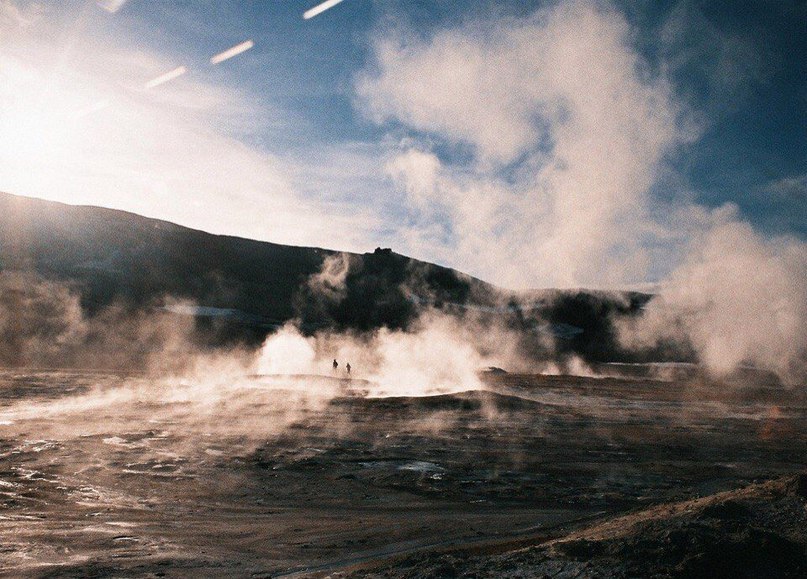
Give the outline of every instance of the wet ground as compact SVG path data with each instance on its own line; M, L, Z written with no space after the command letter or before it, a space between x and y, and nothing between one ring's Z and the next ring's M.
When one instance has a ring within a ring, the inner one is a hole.
M628 379L505 375L485 377L485 390L422 397L366 398L367 384L314 377L253 377L202 385L191 380L159 385L145 377L47 371L7 371L0 376L0 573L10 576L268 576L325 574L367 563L458 546L485 548L555 536L585 525L656 504L714 493L802 469L807 455L807 401L794 390Z

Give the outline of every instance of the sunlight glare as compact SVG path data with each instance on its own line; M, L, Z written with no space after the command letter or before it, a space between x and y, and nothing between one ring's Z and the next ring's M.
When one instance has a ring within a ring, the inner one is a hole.
M108 100L99 100L88 106L81 109L74 113L73 118L78 119L82 118L91 114L102 110L112 105Z
M8 107L0 113L0 132L3 136L5 155L22 160L37 158L44 160L60 150L70 146L72 141L77 138L77 119L74 108L57 95L39 102L25 102L22 98L14 106Z
M32 67L6 66L0 89L5 95L4 105L0 110L0 162L1 190L23 194L40 195L52 198L61 196L61 185L69 179L72 172L77 170L77 161L82 155L98 146L96 138L99 126L91 114L108 107L111 102L101 97L103 93L88 86L87 79L65 69L56 75L45 67Z

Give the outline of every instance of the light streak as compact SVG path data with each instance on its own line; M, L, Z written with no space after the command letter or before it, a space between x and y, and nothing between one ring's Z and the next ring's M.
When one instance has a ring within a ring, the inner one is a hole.
M251 40L247 40L230 48L210 58L211 64L218 64L242 53L250 49L254 46L254 42Z
M149 89L154 88L158 86L171 81L187 72L187 70L184 66L180 66L145 83L144 88Z
M327 0L303 13L303 19L308 19L312 18L333 7L344 0Z

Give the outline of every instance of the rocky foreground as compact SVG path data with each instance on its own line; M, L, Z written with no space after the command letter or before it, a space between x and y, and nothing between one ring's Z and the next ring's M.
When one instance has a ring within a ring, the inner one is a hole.
M486 376L484 389L427 396L367 396L368 382L319 376L240 376L214 382L59 370L0 371L0 577L366 577L696 577L805 577L806 486L802 472L807 451L807 403L800 389L722 387L708 384L631 379L527 375Z
M661 505L622 516L535 545L508 550L503 544L482 549L413 556L396 561L382 568L353 570L351 577L538 577L579 578L678 577L786 578L807 577L807 474L799 474L751 485L744 488L695 499Z

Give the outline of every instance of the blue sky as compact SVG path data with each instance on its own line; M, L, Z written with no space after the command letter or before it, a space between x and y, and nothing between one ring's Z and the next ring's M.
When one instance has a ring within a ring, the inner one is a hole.
M91 2L38 2L0 1L0 95L5 111L0 127L24 141L39 130L38 140L0 152L0 190L75 203L89 203L130 210L211 231L282 242L366 251L383 244L418 258L437 261L509 286L591 285L622 286L660 281L684 256L684 249L719 220L747 221L766 240L788 235L803 244L807 233L807 3L801 2L541 2L347 0L309 21L301 14L317 2L128 0L112 13ZM252 50L213 66L209 57L247 39L255 41ZM146 91L142 83L180 65L188 72L171 82ZM51 174L33 168L46 160ZM76 123L70 110L83 112Z
M807 209L803 191L798 218L798 195L773 200L768 188L777 181L807 174L807 52L807 2L668 2L624 2L619 6L635 29L637 49L656 67L665 66L660 60L677 61L671 75L678 91L705 119L706 126L700 139L682 151L676 165L702 201L714 205L734 200L748 217L771 231L807 234ZM470 1L458 3L434 1L406 2L380 2L348 0L309 22L301 18L302 11L317 2L146 2L133 0L107 23L111 34L129 35L132 40L160 53L175 55L177 62L190 62L200 67L197 73L213 80L234 83L303 120L302 135L264 135L260 142L273 152L309 147L313 144L381 139L385 130L370 122L354 107L352 84L355 73L366 65L374 35L383 33L386 19L398 19L427 36L437 29L492 15L527 15L547 2L512 2ZM237 42L251 37L258 45L251 53L213 71L204 65L211 51ZM674 28L671 39L659 40L665 28Z

